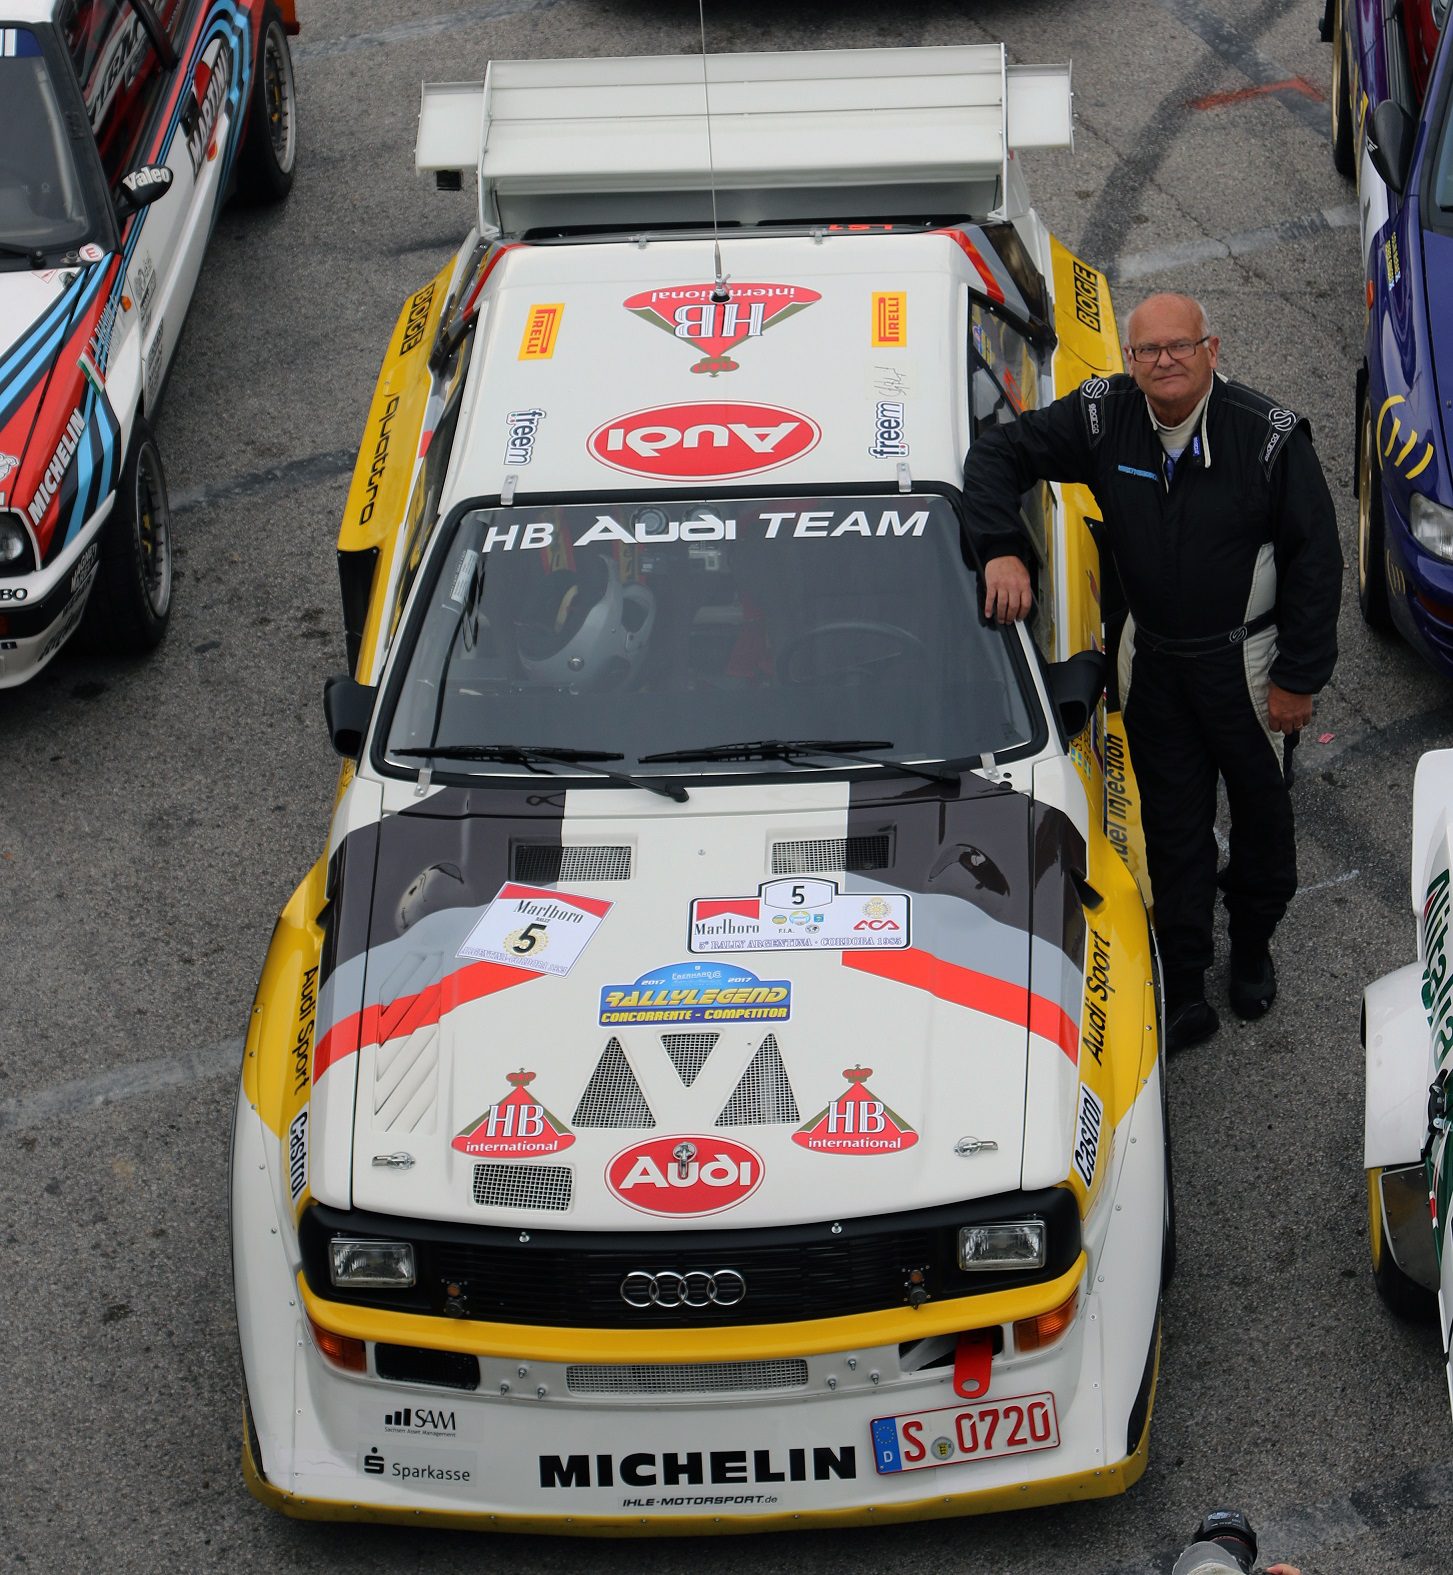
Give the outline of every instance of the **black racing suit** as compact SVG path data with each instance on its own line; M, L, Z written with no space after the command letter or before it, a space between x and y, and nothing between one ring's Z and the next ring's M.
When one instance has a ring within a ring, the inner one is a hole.
M1280 737L1267 729L1267 680L1299 695L1320 691L1334 670L1342 565L1333 505L1304 420L1248 388L1216 377L1198 427L1166 483L1165 455L1143 395L1130 376L1091 379L1070 395L979 436L965 460L964 492L972 535L983 562L1005 553L1033 559L1019 513L1021 495L1039 480L1081 482L1092 488L1133 620L1121 652L1124 719L1140 797L1157 932L1172 1002L1200 993L1200 976L1213 960L1212 926L1217 855L1214 827L1218 772L1226 784L1233 828L1225 896L1233 945L1253 948L1267 941L1297 886L1294 830Z

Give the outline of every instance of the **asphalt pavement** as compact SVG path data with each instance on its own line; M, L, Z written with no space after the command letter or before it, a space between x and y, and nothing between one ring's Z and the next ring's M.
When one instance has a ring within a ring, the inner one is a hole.
M1005 1571L1164 1572L1206 1508L1229 1501L1251 1513L1268 1555L1293 1558L1307 1573L1447 1570L1453 1443L1436 1331L1393 1322L1371 1289L1361 1158L1360 989L1414 954L1407 841L1418 754L1449 739L1453 691L1399 644L1370 635L1355 608L1352 390L1364 326L1354 190L1333 172L1327 132L1331 51L1315 37L1323 0L855 0L817 5L707 0L710 47L723 50L1005 41L1018 62L1074 60L1077 152L1024 157L1035 205L1067 245L1112 274L1121 319L1141 292L1170 287L1200 296L1222 341L1222 369L1308 415L1337 504L1348 568L1339 665L1297 759L1301 889L1277 941L1283 991L1274 1011L1173 1061L1170 1091L1180 1218L1180 1271L1169 1297L1148 1472L1126 1497L1012 1515L868 1531L623 1544L288 1523L251 1500L239 1476L240 1380L229 1276L225 1159L240 1039L275 915L323 845L336 775L319 702L324 677L346 666L333 549L350 470L387 336L406 295L440 268L470 225L471 193L441 195L411 167L419 81L479 77L489 57L689 52L697 43L696 0L299 0L300 169L290 203L274 212L231 207L219 221L157 423L171 486L177 542L176 608L167 643L149 659L119 666L68 653L30 687L0 696L0 1329L0 1569L403 1572L421 1565L521 1571Z

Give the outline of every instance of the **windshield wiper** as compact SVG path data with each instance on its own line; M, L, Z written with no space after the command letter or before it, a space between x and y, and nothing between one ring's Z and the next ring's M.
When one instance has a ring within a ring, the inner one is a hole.
M45 267L46 255L45 249L40 247L22 247L0 241L0 256L25 259L34 271Z
M897 760L874 759L860 751L894 748L893 741L849 739L836 740L761 740L715 745L640 756L641 764L692 761L774 759L795 763L801 756L826 756L851 760L884 768L895 768L934 782L959 782L958 774L949 768L915 764Z
M536 771L541 764L580 765L586 770L625 786L641 788L679 802L687 802L688 791L679 784L640 778L607 769L595 762L623 760L623 754L601 751L509 744L454 744L434 744L424 748L395 749L388 752L397 756L497 762L521 765Z

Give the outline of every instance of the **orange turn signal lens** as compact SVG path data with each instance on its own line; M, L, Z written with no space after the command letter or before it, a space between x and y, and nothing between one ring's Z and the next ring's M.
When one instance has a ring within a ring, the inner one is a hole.
M315 1344L322 1355L333 1364L346 1370L361 1373L366 1371L366 1348L363 1340L339 1334L321 1327L309 1317L308 1322Z
M1052 1310L1015 1322L1013 1326L1016 1350L1022 1353L1041 1350L1056 1342L1065 1332L1073 1321L1077 1311L1078 1291L1077 1286L1067 1300Z

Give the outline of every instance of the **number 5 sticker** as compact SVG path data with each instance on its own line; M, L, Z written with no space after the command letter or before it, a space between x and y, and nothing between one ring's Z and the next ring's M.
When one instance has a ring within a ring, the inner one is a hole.
M613 904L575 894L509 883L503 886L472 928L457 955L530 971L561 976L567 975Z

